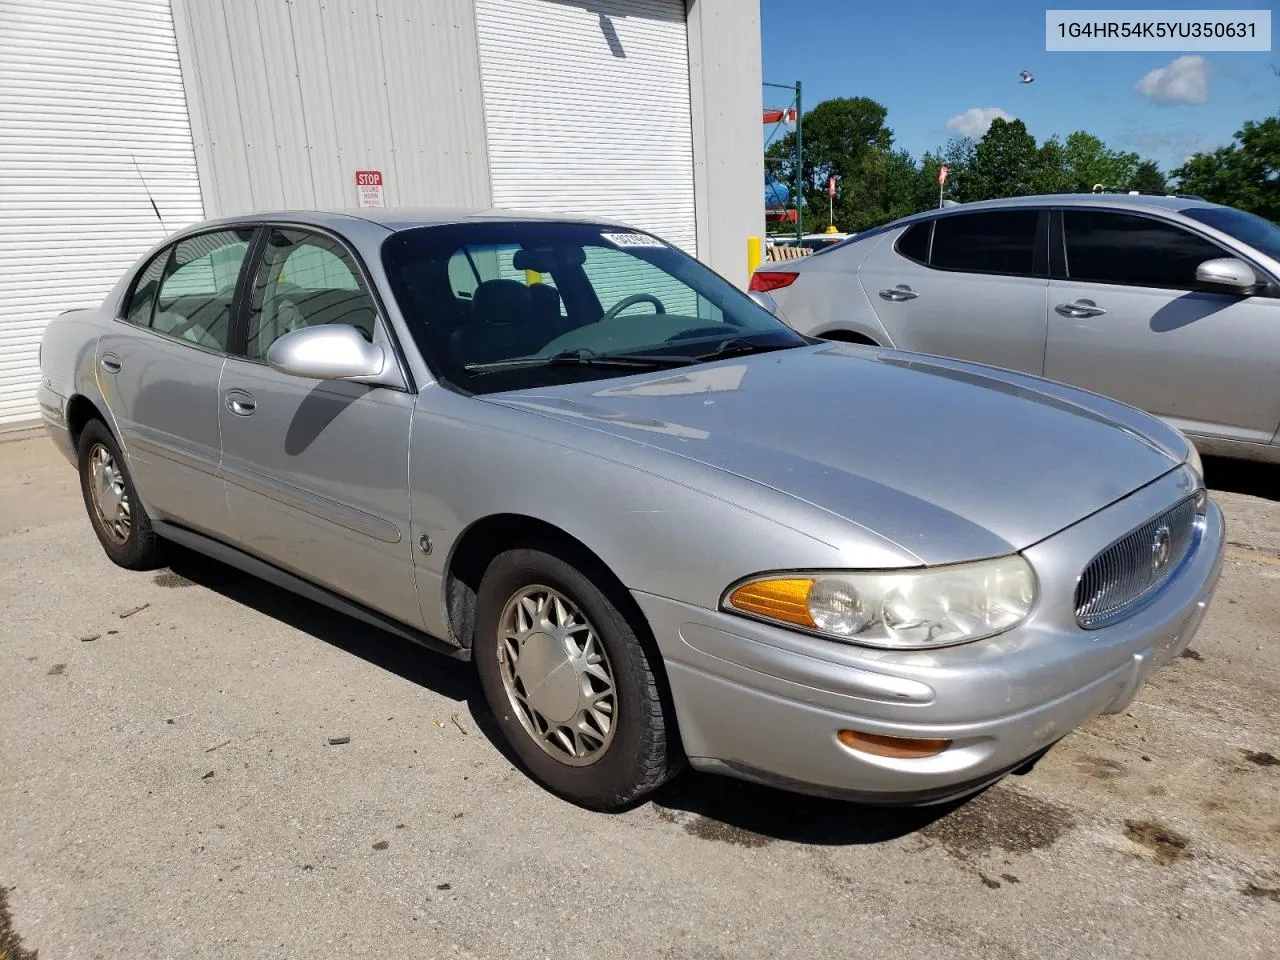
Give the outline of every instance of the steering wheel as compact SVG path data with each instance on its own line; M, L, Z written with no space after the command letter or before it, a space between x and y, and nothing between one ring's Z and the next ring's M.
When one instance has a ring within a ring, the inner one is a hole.
M637 293L624 298L612 306L602 317L601 321L611 320L628 307L641 302L651 303L654 307L657 314L666 314L665 305L654 295L647 293Z

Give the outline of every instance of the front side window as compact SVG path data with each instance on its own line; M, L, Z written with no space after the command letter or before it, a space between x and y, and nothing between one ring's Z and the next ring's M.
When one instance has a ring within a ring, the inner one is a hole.
M1276 260L1280 260L1280 226L1259 216L1238 209L1226 207L1195 207L1180 210L1183 215L1222 231L1237 240Z
M941 269L978 273L1023 276L1035 276L1035 243L1039 218L1037 209L981 212L939 218L934 223L930 266Z
M327 236L299 229L272 228L268 234L261 262L256 273L251 293L245 356L255 360L263 360L272 343L281 336L298 329L327 324L344 324L356 327L371 342L377 311L350 256L340 243Z
M393 291L418 345L439 377L477 394L540 386L577 379L617 376L647 368L675 367L734 352L752 352L801 345L807 342L738 290L683 253L648 235L589 224L494 222L416 228L398 233L384 242L383 260Z
M1064 210L1063 218L1067 276L1072 280L1184 290L1194 290L1196 269L1203 261L1229 255L1214 244L1178 226L1143 216L1096 210Z
M183 239L170 248L153 295L150 286L153 262L140 279L130 304L129 319L166 335L214 350L227 350L232 307L236 286L253 234L251 227L207 233ZM143 315L149 312L148 322L143 323Z

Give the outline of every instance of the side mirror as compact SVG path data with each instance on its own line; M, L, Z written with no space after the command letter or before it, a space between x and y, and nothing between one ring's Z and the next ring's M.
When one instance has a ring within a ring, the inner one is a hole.
M386 352L382 346L367 341L359 330L352 326L333 324L299 329L279 337L268 349L266 359L272 368L288 375L319 380L350 380L362 382L380 382L388 365Z
M1198 265L1196 272L1197 285L1216 291L1232 292L1247 296L1257 291L1259 284L1258 277L1250 266L1242 260L1232 257L1209 259Z
M778 312L777 304L773 297L766 293L755 291L751 291L747 294L756 304L767 310L772 314L777 316Z

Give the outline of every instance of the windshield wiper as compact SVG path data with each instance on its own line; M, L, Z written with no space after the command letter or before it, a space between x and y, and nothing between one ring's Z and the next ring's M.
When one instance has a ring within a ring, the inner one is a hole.
M763 353L792 348L800 344L759 344L741 337L733 337L721 341L714 350L691 358L693 362L702 362L719 359L731 356Z
M462 368L467 372L483 372L505 368L568 365L577 365L613 368L651 369L686 365L697 362L695 358L677 355L617 354L598 354L588 349L581 348L556 353L546 357L529 356L482 363L467 364Z

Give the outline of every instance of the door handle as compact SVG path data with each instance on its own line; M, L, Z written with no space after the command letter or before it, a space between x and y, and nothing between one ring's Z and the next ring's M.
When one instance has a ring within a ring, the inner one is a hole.
M901 302L916 298L920 295L915 292L906 284L899 284L892 288L881 290L878 295L883 299L893 302Z
M1070 303L1056 305L1054 309L1059 314L1065 317L1076 318L1086 318L1098 316L1105 314L1106 310L1097 306L1095 302L1089 299L1080 298Z
M244 417L252 415L256 409L256 400L250 395L242 391L232 391L227 394L225 399L227 407L233 414Z
M105 372L113 374L118 373L122 367L122 362L117 355L110 353L106 353L100 359L100 366Z

